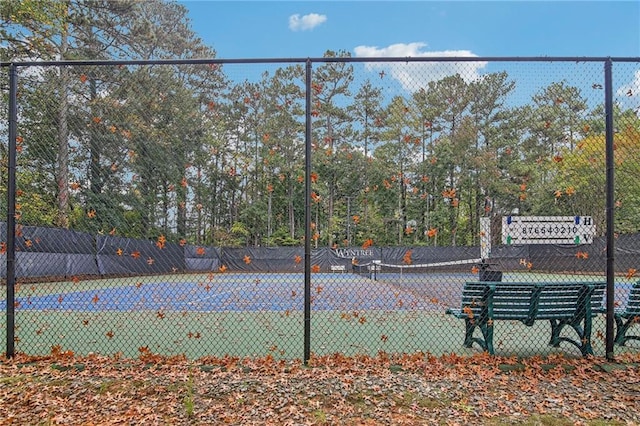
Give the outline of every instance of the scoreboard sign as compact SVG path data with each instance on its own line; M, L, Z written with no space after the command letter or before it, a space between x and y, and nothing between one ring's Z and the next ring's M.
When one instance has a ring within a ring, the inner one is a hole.
M595 224L590 216L507 216L502 218L502 243L509 245L534 244L592 244L596 231Z

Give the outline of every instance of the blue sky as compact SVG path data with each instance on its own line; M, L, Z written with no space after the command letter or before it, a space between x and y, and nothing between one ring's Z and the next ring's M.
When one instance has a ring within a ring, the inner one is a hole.
M218 58L288 58L321 57L326 50L347 50L353 55L416 56L447 54L491 56L640 56L640 1L310 1L243 1L183 0L183 4L188 8L193 28L207 44L216 50Z

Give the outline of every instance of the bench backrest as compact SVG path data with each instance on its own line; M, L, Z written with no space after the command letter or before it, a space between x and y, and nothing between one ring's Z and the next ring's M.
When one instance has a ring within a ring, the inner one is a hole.
M489 294L490 287L487 282L466 282L463 287L462 300L462 311L471 317L476 318L485 315L486 307L486 301Z
M625 308L625 312L629 315L635 316L636 315L640 315L640 281L635 283L634 283L630 291L628 296L627 301Z
M604 294L606 285L604 282L569 282L565 283L553 282L540 283L522 282L468 282L464 284L462 299L462 311L477 317L489 314L487 310L487 300L490 296L493 300L492 315L493 319L519 320L531 325L535 319L572 318L578 315L583 315L584 309L580 309L591 289L591 308L594 313L602 311Z
M602 312L603 306L604 294L606 283L602 282L572 282L570 283L545 283L542 288L537 308L536 318L541 319L564 318L571 318L577 315L583 315L583 312L577 312L577 308L583 305L587 297L590 297L590 308L593 313Z
M532 320L533 310L535 301L539 294L539 287L534 283L504 282L496 283L495 292L493 296L493 319Z

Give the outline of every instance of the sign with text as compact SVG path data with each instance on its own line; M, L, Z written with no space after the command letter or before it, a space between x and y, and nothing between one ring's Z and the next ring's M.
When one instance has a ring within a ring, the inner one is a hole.
M502 218L502 243L509 245L534 244L591 244L596 232L595 224L590 216L507 216Z

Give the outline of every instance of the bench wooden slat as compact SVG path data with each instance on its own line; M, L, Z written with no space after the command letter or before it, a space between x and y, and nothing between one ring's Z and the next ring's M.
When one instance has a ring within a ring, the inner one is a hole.
M640 281L633 284L627 298L627 301L624 307L616 309L614 312L614 317L616 324L616 335L613 341L617 344L623 346L630 340L640 340L640 336L628 334L629 329L635 324L640 324Z

